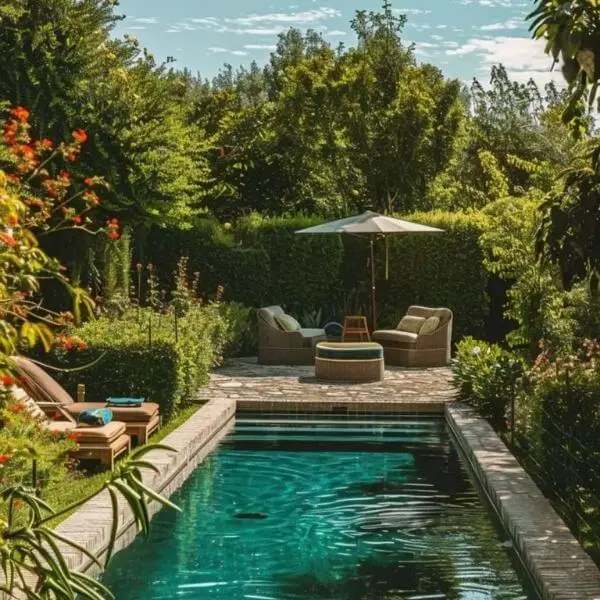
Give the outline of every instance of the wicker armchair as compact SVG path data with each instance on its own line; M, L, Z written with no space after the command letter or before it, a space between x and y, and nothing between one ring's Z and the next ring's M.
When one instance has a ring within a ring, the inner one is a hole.
M257 311L258 325L258 363L263 364L293 365L300 364L314 364L315 352L315 347L318 342L328 340L324 329L309 329L305 328L294 331L284 331L276 323L275 316L285 314L280 306L263 307Z
M372 340L384 346L385 364L410 367L433 367L446 365L450 362L451 352L451 342L453 315L448 308L431 308L419 306L410 306L405 316L421 318L437 317L440 321L436 329L427 333L414 332L401 329L402 320L394 330L378 330L372 333Z

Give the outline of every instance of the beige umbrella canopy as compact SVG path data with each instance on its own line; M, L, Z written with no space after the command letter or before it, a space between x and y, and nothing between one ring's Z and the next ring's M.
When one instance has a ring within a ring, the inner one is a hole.
M386 243L386 279L388 271L387 241L388 236L418 233L438 233L444 230L379 214L371 211L367 211L359 215L330 222L296 231L297 234L348 234L367 237L370 244L371 266L372 312L372 329L376 330L376 296L374 254L374 241L379 238L384 238Z

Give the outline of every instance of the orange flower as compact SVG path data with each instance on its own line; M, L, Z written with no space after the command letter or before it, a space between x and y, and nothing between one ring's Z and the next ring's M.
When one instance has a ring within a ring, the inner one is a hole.
M115 230L108 232L107 237L111 240L116 240L120 238L120 235L118 231L113 231Z
M94 178L90 177L88 177L84 179L84 184L88 186L90 186L94 185Z
M17 241L10 235L6 233L0 231L0 241L4 242L7 245L11 247L15 247L17 245Z
M81 144L85 143L86 142L88 138L87 134L84 130L80 129L77 129L72 132L72 135L76 143Z
M79 438L79 434L75 433L71 433L66 437L71 441L76 442Z
M72 221L77 225L81 225L82 221L82 219L81 215L75 215L72 217Z
M28 110L22 107L18 106L10 111L10 115L17 119L18 121L25 122L29 119L30 114Z
M25 410L25 406L21 403L15 403L10 407L10 411L16 414L18 414L24 411Z
M9 215L7 220L9 225L17 225L19 222L19 218L15 215Z
M86 343L82 341L83 342L79 342L78 347L79 350L82 351L86 349L88 347Z
M52 140L45 138L47 139L43 139L40 143L41 147L45 149L52 149L53 145L53 144Z
M7 374L3 374L1 375L0 376L0 381L6 386L10 386L15 385L17 380L12 376Z
M12 455L6 454L0 454L0 464L4 464L6 463L10 460L11 456Z

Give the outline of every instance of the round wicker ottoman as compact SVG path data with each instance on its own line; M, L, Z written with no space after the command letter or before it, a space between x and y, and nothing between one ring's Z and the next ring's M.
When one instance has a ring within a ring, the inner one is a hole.
M382 381L384 374L384 357L383 348L379 343L363 342L350 343L320 342L316 344L315 375L317 379L333 381L361 382Z

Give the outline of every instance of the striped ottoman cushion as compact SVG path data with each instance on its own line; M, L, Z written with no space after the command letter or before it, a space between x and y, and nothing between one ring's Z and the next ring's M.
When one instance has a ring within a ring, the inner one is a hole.
M325 342L321 342L316 345L316 357L321 358L337 360L361 360L378 359L383 358L383 348L379 343L365 342L347 343Z

